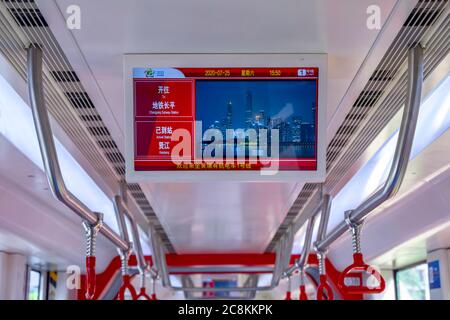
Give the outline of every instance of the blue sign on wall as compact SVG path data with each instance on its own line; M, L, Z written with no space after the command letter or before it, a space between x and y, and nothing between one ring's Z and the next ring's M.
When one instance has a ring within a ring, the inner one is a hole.
M440 273L439 261L435 260L428 263L429 283L430 290L431 289L437 289L441 288Z

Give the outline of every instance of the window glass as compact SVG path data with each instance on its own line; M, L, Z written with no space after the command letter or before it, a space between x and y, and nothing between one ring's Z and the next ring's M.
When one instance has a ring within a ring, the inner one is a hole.
M399 270L396 273L396 282L397 300L430 300L430 295L428 285L428 270L426 262L418 265L411 267Z
M41 273L38 271L34 270L30 270L29 275L28 282L27 299L30 300L40 300L40 291L41 277Z

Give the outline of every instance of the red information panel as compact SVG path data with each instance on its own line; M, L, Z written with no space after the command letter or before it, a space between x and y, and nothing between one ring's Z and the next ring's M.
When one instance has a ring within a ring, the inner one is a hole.
M264 167L276 165L278 170L311 171L317 169L317 142L318 68L294 68L137 68L133 69L134 114L134 171L199 170L258 170Z

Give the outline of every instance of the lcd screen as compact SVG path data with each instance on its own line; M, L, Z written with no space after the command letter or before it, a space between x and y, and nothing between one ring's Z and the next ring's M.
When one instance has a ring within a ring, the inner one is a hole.
M257 170L270 167L279 170L312 171L317 169L318 76L319 68L284 68L133 68L134 118L134 171L199 170Z

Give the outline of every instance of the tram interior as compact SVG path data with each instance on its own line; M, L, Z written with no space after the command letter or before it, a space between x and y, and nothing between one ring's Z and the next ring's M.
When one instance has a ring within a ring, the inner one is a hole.
M116 299L181 300L237 299L268 300L450 300L450 6L447 0L282 0L278 1L128 0L0 0L0 300L112 300ZM262 151L277 171L265 171L256 165L239 163L240 156L263 160ZM182 148L179 162L167 160L177 141ZM186 164L193 152L204 160ZM229 157L230 163L216 164L215 159ZM252 151L256 144L266 149Z

